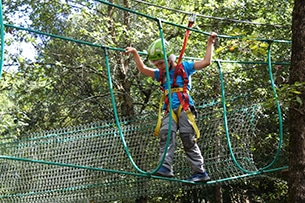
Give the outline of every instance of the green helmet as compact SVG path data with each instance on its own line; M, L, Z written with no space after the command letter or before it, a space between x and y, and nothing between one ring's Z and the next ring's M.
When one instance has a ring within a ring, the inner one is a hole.
M149 46L148 51L148 60L153 61L160 60L164 58L163 48L162 47L162 43L161 39L157 39ZM174 51L170 48L169 44L170 43L165 40L164 41L165 48L166 50L166 54L168 58L173 52Z

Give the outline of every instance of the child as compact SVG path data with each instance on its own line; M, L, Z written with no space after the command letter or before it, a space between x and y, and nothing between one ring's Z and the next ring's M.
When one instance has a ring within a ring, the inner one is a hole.
M195 71L200 70L210 65L212 61L213 47L217 34L213 32L208 38L205 57L201 61L189 62L183 61L181 66L175 62L176 58L169 46L169 43L164 40L167 55L169 72L171 81L172 105L173 117L171 125L171 134L169 146L163 164L155 174L156 175L167 177L174 177L172 165L174 156L176 133L179 129L179 134L183 144L184 150L192 168L192 176L186 180L188 181L201 182L206 182L211 180L204 167L204 161L200 149L197 144L195 135L197 126L195 128L194 115L191 113L192 118L187 113L194 109L194 102L188 92L191 87L191 76ZM161 39L158 39L151 44L148 49L148 60L158 68L156 69L150 68L144 65L136 49L132 47L126 47L126 54L132 54L138 70L145 75L157 80L161 82L161 87L164 88L165 92L168 91L168 86L166 80L166 66L163 52ZM168 133L170 115L169 114L169 101L167 95L163 107L165 114L161 125L159 134L160 142L159 161L161 161L166 145Z

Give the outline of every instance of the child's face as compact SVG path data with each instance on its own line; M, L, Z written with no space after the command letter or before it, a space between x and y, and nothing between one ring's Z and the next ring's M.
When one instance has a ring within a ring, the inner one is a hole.
M154 63L154 64L161 72L165 72L166 70L166 66L164 61L161 60Z

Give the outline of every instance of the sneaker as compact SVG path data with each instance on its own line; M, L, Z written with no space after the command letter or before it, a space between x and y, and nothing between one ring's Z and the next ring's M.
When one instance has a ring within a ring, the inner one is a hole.
M174 176L173 172L166 168L167 167L162 166L154 175L158 176L169 177L169 178L174 177Z
M186 180L188 181L199 182L206 182L211 180L211 179L207 173L208 172L203 172L205 173L198 173L194 174L190 177Z

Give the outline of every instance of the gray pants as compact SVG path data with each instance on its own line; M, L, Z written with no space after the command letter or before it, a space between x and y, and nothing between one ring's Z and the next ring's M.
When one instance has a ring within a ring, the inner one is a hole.
M195 133L193 128L188 118L186 113L182 110L177 124L172 118L171 133L170 142L168 146L168 150L163 163L163 166L172 171L173 171L172 165L174 156L176 136L176 132L179 130L180 137L182 141L187 158L190 163L193 174L197 173L201 173L205 172L204 165L204 160L201 153L200 149L198 145L195 141ZM161 162L164 152L168 135L168 132L170 115L168 112L163 118L159 136L160 138L159 162ZM177 109L174 110L174 112L177 113Z

